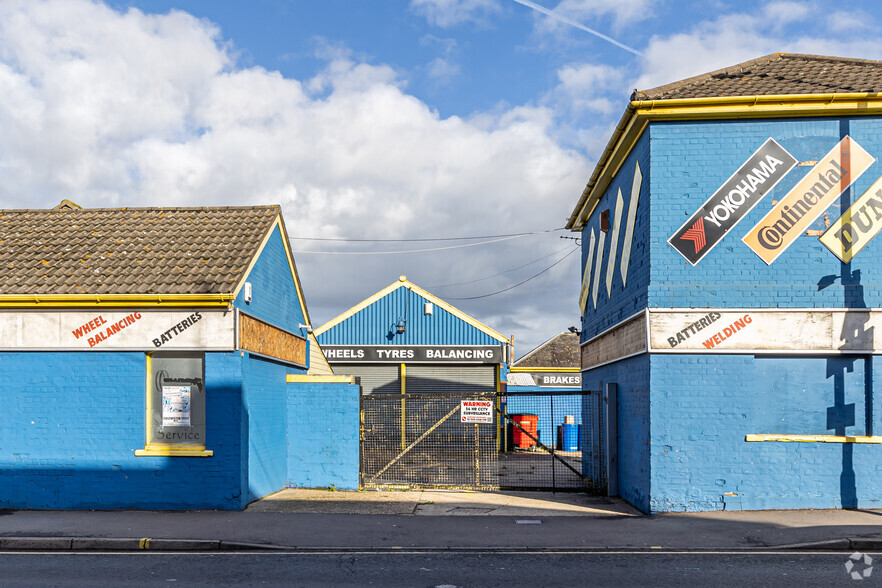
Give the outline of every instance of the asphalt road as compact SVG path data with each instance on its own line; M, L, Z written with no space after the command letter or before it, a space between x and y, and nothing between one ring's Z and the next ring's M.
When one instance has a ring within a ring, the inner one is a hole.
M776 586L853 585L844 565L850 554L838 552L682 552L650 551L525 553L480 551L412 552L328 552L319 553L253 552L175 553L11 553L0 553L0 586L185 586L196 585L325 586L525 587L539 586ZM882 585L882 567L877 574L855 585ZM852 569L865 570L863 561Z

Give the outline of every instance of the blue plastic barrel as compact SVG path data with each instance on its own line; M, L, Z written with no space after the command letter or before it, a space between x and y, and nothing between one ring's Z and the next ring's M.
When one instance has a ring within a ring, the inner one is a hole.
M580 424L563 424L561 427L561 450L572 452L576 452L580 450Z

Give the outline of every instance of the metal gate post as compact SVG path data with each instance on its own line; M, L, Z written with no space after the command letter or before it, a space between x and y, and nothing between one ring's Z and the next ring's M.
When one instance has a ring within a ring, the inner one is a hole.
M556 432L554 429L554 395L549 396L550 404L550 418L552 430L551 460L552 464L552 491L556 490L555 467L555 456L554 454L556 446Z
M618 496L617 480L617 384L613 383L606 383L604 390L604 402L606 426L605 429L606 434L605 436L607 484L607 496Z

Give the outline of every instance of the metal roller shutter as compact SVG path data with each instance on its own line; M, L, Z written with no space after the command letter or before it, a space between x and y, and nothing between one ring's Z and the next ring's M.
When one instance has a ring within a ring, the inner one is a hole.
M388 365L334 365L333 368L336 375L351 375L359 377L361 382L362 394L400 394L401 390L400 379L400 367L397 363Z
M415 365L407 364L405 375L406 393L462 393L466 391L470 393L494 393L496 389L496 366L445 366Z

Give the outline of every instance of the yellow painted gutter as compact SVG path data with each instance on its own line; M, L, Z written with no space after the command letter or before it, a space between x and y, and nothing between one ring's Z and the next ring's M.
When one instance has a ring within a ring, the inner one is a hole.
M660 100L636 100L629 103L598 162L578 202L566 224L566 228L580 232L592 214L597 203L642 134L649 122L683 120L730 119L872 115L882 115L882 94L862 92L856 93L801 94L718 97Z
M71 307L216 307L231 308L235 297L229 293L226 294L77 294L0 295L0 308L48 308Z

